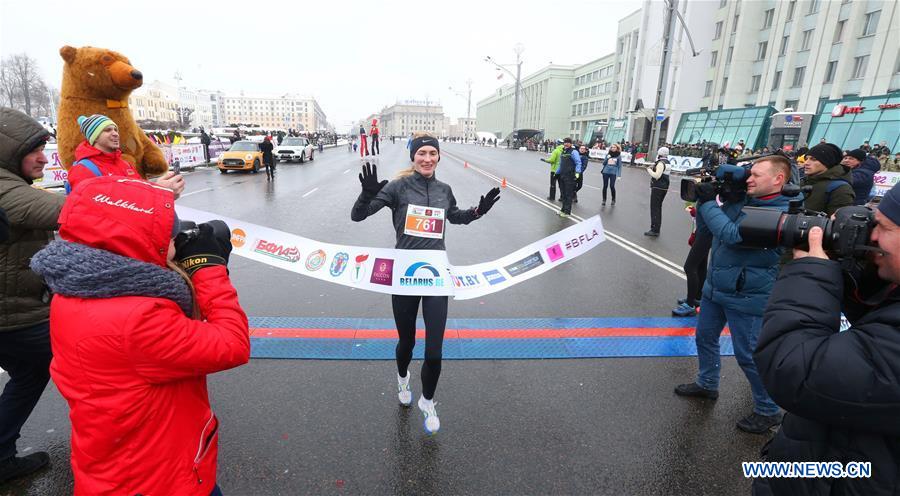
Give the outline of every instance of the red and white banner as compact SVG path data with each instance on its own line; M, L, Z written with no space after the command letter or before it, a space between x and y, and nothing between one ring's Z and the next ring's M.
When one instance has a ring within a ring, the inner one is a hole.
M330 244L207 212L177 205L176 209L180 219L202 222L220 218L231 227L233 254L306 276L347 286L381 293L403 295L448 295L460 300L475 298L496 292L539 275L594 248L605 240L600 215L576 224L494 261L473 265L459 266L450 264L446 251L432 250L403 250Z

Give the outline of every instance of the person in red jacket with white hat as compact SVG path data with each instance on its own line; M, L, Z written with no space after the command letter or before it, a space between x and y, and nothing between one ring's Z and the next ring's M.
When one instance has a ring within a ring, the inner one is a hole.
M141 180L118 177L98 177L85 180L69 196L59 217L61 241L52 242L33 257L31 265L54 292L50 314L52 357L50 375L70 407L72 468L76 495L221 495L216 483L218 421L210 406L205 376L241 365L249 360L250 347L248 321L226 270L231 241L215 235L211 224L202 224L187 236L178 233L181 227L174 209L173 191Z

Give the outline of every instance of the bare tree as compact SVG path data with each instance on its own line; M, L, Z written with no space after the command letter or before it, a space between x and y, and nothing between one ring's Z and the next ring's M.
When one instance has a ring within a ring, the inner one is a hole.
M5 105L22 110L30 116L39 115L49 115L53 114L51 106L56 102L51 103L51 89L41 77L35 60L25 53L11 55L0 60L0 91Z

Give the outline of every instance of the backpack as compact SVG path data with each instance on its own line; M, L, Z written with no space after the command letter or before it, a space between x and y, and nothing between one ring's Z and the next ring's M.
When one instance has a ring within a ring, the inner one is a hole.
M82 159L73 163L73 168L79 165L81 165L85 167L98 177L103 175L98 166L88 159ZM64 184L65 188L65 194L67 195L71 193L72 188L67 178Z
M848 185L852 188L852 184L844 179L832 179L829 183L826 189L826 199L825 204L827 209L828 204L830 203L831 197L832 192L844 185Z

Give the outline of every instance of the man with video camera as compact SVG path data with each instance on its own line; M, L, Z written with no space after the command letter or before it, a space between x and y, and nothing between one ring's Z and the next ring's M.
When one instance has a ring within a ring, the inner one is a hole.
M695 336L698 354L699 368L696 381L676 386L675 393L682 396L717 399L721 365L719 339L725 324L729 326L736 360L750 383L754 402L753 412L737 422L737 427L746 432L762 434L782 421L778 405L770 398L759 376L752 356L762 323L763 312L778 271L778 261L783 248L748 248L741 245L740 227L746 215L742 210L746 205L785 212L789 206L789 200L780 192L790 176L789 159L779 155L770 155L759 159L753 165L747 178L746 168L724 165L718 167L723 171L730 167L723 180L701 182L696 187L698 232L710 232L713 238L709 268L703 290ZM721 190L723 203L720 208L715 199ZM741 184L746 176L746 191Z
M788 413L780 430L763 450L765 460L772 462L871 462L871 476L862 478L796 478L756 479L753 494L765 495L850 494L879 495L898 494L900 479L900 289L900 185L895 185L885 196L874 215L874 228L860 241L868 245L853 255L862 265L878 272L867 279L859 277L855 288L847 285L853 273L842 270L847 261L830 260L823 247L823 230L817 226L808 233L808 250L794 249L794 261L784 267L774 287L755 357L763 381L771 395ZM833 239L836 229L833 225L826 228L825 247L836 259ZM851 324L850 329L840 333L840 316L842 309ZM842 218L839 210L835 223Z

